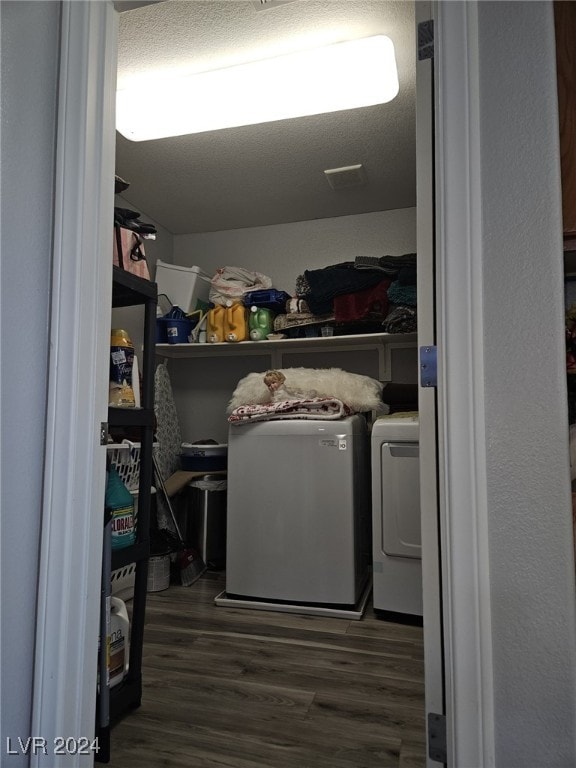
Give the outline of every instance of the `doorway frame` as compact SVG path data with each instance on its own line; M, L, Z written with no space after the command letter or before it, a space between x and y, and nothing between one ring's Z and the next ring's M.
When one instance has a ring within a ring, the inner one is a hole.
M487 517L483 455L483 400L473 384L482 380L482 324L479 261L474 259L480 245L475 205L479 191L474 181L479 165L479 137L475 119L478 108L477 32L477 3L434 3L436 26L436 160L438 321L440 480L440 532L442 575L442 603L449 765L494 765L494 741L489 577L487 551ZM48 453L54 456L59 445L82 447L70 466L83 468L82 478L89 481L80 496L91 512L102 507L104 451L97 446L98 424L103 418L107 373L97 372L107 340L100 309L111 302L111 260L95 266L108 241L109 217L112 207L114 115L111 63L116 61L116 13L111 0L98 3L62 1L65 26L61 65L62 88L57 141L65 151L71 141L77 161L74 180L70 168L64 169L66 183L56 186L56 206L63 226L61 276L66 275L66 292L56 279L53 289L52 397L49 404ZM94 618L82 626L67 644L58 643L51 615L77 628L79 615L85 616L99 580L98 526L93 518L78 520L65 537L57 537L63 523L69 521L74 489L78 490L78 479L69 468L60 493L51 482L58 475L48 455L42 575L36 656L34 732L48 736L68 732L86 735L94 732L95 674L82 672L81 665L96 647ZM70 363L65 321L81 323L76 335L75 366L94 375L86 391L73 390L71 401L55 389L62 384L62 367ZM89 82L98 94L108 93L100 113L89 113L83 88ZM79 300L86 285L96 286L88 315L79 312ZM86 240L86 231L69 223L88 220L90 212L94 219L93 242ZM91 535L90 560L77 571L73 568ZM471 513L464 518L456 514L465 496L467 503L474 497ZM90 141L103 149L98 162L90 154ZM456 353L463 355L455 367L451 361ZM86 416L80 414L90 398L95 405L88 404ZM473 392L481 399L458 395Z
M53 768L56 739L91 740L84 754L69 753L59 757L59 766L92 766L95 723L106 451L100 437L107 421L110 314L112 295L111 223L114 195L114 96L116 76L117 18L111 3L64 0L60 5L60 64L56 138L50 339L41 538L34 669L32 734L41 734L47 748L31 750L30 766Z
M489 768L495 765L495 730L487 494L484 382L484 329L482 285L481 154L479 91L478 3L474 0L467 2L434 3L435 37L435 100L436 306L438 361L438 429L439 539L440 543L444 673L448 765L481 765Z

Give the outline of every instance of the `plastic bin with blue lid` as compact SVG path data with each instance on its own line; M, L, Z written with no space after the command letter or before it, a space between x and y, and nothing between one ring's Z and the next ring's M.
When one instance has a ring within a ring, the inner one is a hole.
M275 289L266 289L264 290L251 291L244 294L242 300L243 304L248 307L255 306L259 308L263 308L268 309L276 313L284 313L286 310L286 302L291 298L289 294L284 291L280 291Z
M206 442L193 444L187 443L182 443L180 458L181 470L190 471L209 472L226 470L227 466L227 444L219 444L215 442Z

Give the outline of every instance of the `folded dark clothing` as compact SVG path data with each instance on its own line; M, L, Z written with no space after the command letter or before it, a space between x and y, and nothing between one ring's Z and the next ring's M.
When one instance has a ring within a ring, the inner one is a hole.
M315 314L324 314L332 311L334 296L350 293L368 288L377 284L382 280L382 273L378 270L355 270L353 261L314 270L305 270L304 276L310 288L310 293L305 296L311 311Z
M140 217L140 213L129 209L118 207L114 207L114 214L125 221L137 219Z
M305 297L310 293L310 287L304 275L299 275L296 280L295 289L296 296L300 298Z
M367 269L378 269L389 275L397 274L402 267L411 267L416 268L417 262L417 254L411 253L398 256L393 256L387 255L379 257L365 256L357 256L354 263L355 267L362 270Z
M155 226L149 223L144 222L140 220L140 213L129 209L118 207L114 207L114 225L128 229L138 234L143 235L156 234L157 230Z
M128 221L123 224L124 227L142 235L149 234L156 234L157 230L152 224L133 220L135 221Z
M419 392L419 388L417 384L410 384L390 382L384 385L382 393L382 400L390 407L390 413L418 410Z
M416 306L417 302L417 292L416 285L401 285L397 279L396 281L392 282L388 290L388 298L391 304L407 306Z
M335 322L342 322L362 320L384 320L388 313L389 302L387 293L391 282L387 279L383 279L376 285L363 290L337 296L333 299Z
M383 332L388 333L410 333L417 331L417 312L414 307L404 306L395 306L387 316L382 325Z
M411 285L415 285L417 281L417 271L415 267L402 267L398 272L397 279L400 284L404 286Z

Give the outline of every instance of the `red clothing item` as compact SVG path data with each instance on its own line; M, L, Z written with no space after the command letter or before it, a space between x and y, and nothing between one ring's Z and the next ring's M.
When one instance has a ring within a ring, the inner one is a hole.
M360 320L384 320L388 313L389 302L387 294L391 281L384 279L374 286L355 292L334 297L334 313L336 322L346 322Z

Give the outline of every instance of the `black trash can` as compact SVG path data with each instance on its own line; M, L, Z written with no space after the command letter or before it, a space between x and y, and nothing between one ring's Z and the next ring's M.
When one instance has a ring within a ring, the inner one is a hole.
M188 502L185 514L183 536L198 552L209 570L221 570L225 568L226 558L226 515L227 481L225 475L207 474L192 480L188 487Z

